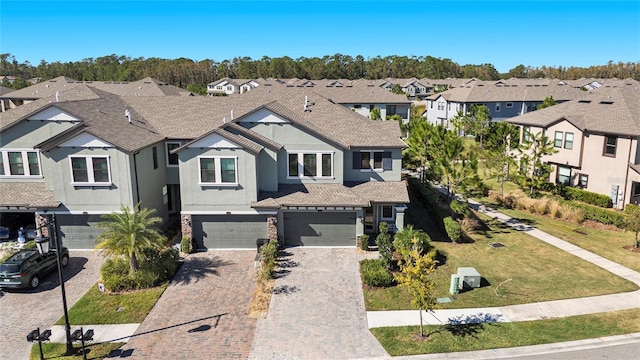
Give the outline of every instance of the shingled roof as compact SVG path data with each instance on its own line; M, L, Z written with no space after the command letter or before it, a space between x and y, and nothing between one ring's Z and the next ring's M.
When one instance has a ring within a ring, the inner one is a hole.
M53 208L57 208L60 204L60 202L56 201L52 190L46 190L44 182L0 182L0 206L6 207L34 209Z
M463 103L503 102L518 101L543 101L546 97L551 96L557 101L566 101L576 99L583 95L584 92L569 85L564 85L557 83L549 83L548 80L542 83L526 82L519 83L513 82L511 84L504 82L482 81L477 81L447 90L443 92L431 95L426 99L435 100L440 96L444 97L447 101Z
M584 131L613 134L636 136L640 136L640 91L632 88L612 88L607 90L584 93L581 99L566 102L508 119L510 123L543 127L547 127L559 121L565 120Z

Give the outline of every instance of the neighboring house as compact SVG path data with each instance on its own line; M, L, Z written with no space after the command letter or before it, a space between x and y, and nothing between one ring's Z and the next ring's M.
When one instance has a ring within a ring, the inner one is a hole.
M611 196L615 208L622 209L627 203L640 204L640 147L638 146L640 134L640 91L632 86L606 90L602 89L584 94L583 98L567 102L506 120L521 127L521 137L544 131L548 139L552 140L558 152L542 159L553 167L549 180L554 183L559 183Z
M536 84L525 81L508 83L503 81L491 82L475 80L463 85L427 97L427 104L425 114L430 123L449 127L451 119L456 116L458 112L467 113L473 105L486 105L493 121L500 121L537 110L537 106L541 104L545 98L552 96L555 101L559 103L577 98L582 95L582 91L571 86L559 84L552 85L546 84Z
M395 85L399 86L402 91L411 99L416 100L422 100L433 92L433 87L430 83L428 79L424 79L420 80L415 78L403 79L397 79L387 78L380 83L380 86L385 89L391 91Z
M401 141L398 123L371 121L307 89L293 89L277 99L268 93L239 97L122 96L81 85L55 95L36 100L0 114L0 213L34 213L36 224L41 225L45 214L54 213L66 246L73 248L93 248L100 230L95 226L103 214L118 211L121 205L153 208L166 221L174 214L180 217L183 235L193 237L199 248L255 248L257 238L279 239L287 245L356 246L355 236L366 233L375 235L379 221L386 221L399 230L404 226L404 211L409 200L405 183L401 179L401 152L406 145Z
M53 79L41 82L22 89L16 90L8 94L0 94L0 100L9 105L1 110L5 111L23 105L41 98L54 96L72 88L83 85L101 90L107 92L119 95L148 96L194 96L194 94L188 91L152 78L147 78L133 82L103 81L77 81L73 79L65 77L58 77Z
M207 95L212 96L219 94L231 95L232 94L241 94L251 90L259 86L260 85L257 81L253 80L245 79L237 79L223 78L219 80L208 84L207 87Z
M0 112L4 112L5 110L9 108L9 100L3 97L9 93L14 91L14 89L9 88L2 86L0 86Z
M333 102L341 105L352 110L357 113L366 117L370 117L371 110L374 108L380 109L382 119L386 119L387 116L398 115L406 122L410 119L411 103L404 94L394 94L377 85L373 82L369 81L331 80L316 80L312 81L306 80L293 79L288 81L284 84L280 82L266 80L262 84L273 94L280 94L288 92L296 88L310 89Z

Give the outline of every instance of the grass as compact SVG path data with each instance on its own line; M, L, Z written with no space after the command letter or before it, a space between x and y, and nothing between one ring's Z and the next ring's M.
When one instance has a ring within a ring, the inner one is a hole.
M134 291L118 294L114 294L104 293L98 290L97 285L92 287L81 299L77 301L69 311L69 322L74 325L120 324L125 323L141 323L148 314L168 286L168 282L160 286L149 289ZM60 325L64 324L64 319L60 319L56 324Z
M635 238L635 233L627 231L621 231L603 230L572 224L566 222L545 217L537 216L524 211L507 209L500 209L499 211L514 218L523 219L527 221L540 230L548 233L589 251L636 271L640 271L640 253L635 253L625 249L622 247L633 245Z
M527 235L512 229L493 219L489 220L482 215L487 227L483 232L473 235L474 242L461 244L437 242L431 244L446 254L446 262L437 268L433 278L436 285L436 297L450 297L455 300L449 303L441 304L441 308L491 307L616 293L637 290L637 286L592 264ZM370 311L379 310L400 310L413 309L410 295L405 290L394 287L388 288L364 288L366 309ZM483 277L482 287L461 293L454 297L449 292L450 276L457 272L457 267L474 267ZM499 241L507 246L501 248L492 248L487 244ZM498 290L497 285L504 283Z
M46 359L75 360L80 359L82 350L79 344L75 348L77 352L76 355L66 356L62 355L66 350L66 344L60 343L43 343L42 345L44 357ZM104 343L85 345L85 349L87 352L87 359L102 359L107 358L110 353L124 345L124 343L114 342L112 343ZM30 360L39 360L40 358L39 346L35 343L31 349Z
M419 339L419 326L377 328L371 329L372 333L391 356L403 356L419 354L442 353L480 350L533 345L593 338L631 333L640 331L640 309L629 310L545 320L511 323L471 324L452 326L447 325L431 326L424 326L425 334L430 334L427 340Z

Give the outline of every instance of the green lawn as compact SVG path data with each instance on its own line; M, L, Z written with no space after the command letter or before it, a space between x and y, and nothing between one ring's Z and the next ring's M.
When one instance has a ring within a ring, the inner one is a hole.
M425 334L430 334L427 340L419 339L419 326L378 328L370 329L372 333L391 356L404 356L408 355L470 351L532 345L577 340L632 333L640 331L640 309L629 310L545 320L510 323L474 324L451 326L444 325L423 327Z
M491 307L599 295L637 290L637 286L596 266L523 233L514 230L493 219L480 215L487 225L485 230L473 235L473 243L456 244L448 242L431 242L435 247L446 254L446 262L438 267L434 275L437 297L450 297L453 302L441 304L441 308ZM365 305L368 311L413 309L410 295L403 289L395 287L388 288L364 288ZM458 267L474 267L483 278L483 286L454 296L449 293L450 275L456 273ZM492 249L488 244L494 242L504 243L505 247Z
M523 211L507 209L499 209L499 211L514 218L523 219L531 222L536 228L610 260L636 271L640 271L640 253L635 253L625 249L623 247L633 245L635 238L635 234L628 231L616 231L595 229L569 223L545 217L537 216L527 212Z
M153 307L169 284L164 284L154 288L129 292L120 294L109 294L98 291L97 285L92 287L81 299L77 301L69 311L69 322L74 325L110 324L133 323L141 323ZM59 325L65 324L63 318L56 323Z
M63 355L66 349L66 344L60 343L42 343L44 357L45 359L68 360L73 360L82 359L81 353L82 349L80 345L75 345L76 355L66 356ZM85 345L85 349L87 352L87 359L106 359L110 352L119 348L125 344L123 343L115 342L113 343L105 343ZM36 343L31 349L30 360L40 360L40 355L39 348Z

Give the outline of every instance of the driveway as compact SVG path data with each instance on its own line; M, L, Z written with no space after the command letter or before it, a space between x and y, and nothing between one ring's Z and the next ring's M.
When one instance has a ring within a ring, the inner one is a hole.
M388 357L387 353L368 330L367 321L358 267L359 261L367 255L358 253L355 249L321 248L286 248L282 270L276 282L276 293L272 298L267 319L259 319L249 359L336 359L379 358Z
M255 251L237 250L209 251L190 255L155 306L128 342L119 352L119 357L154 359L247 359L256 328L257 319L249 319L246 315L249 309L255 287L253 279Z
M29 359L30 350L32 345L26 341L26 336L30 331L39 327L43 330L48 328L63 316L62 300L57 271L54 271L41 280L40 286L34 290L20 290L0 291L0 308L2 312L0 319L0 360L14 360ZM91 251L78 251L70 250L70 263L64 270L65 286L68 309L92 286L99 280L99 269L103 261L103 256Z

